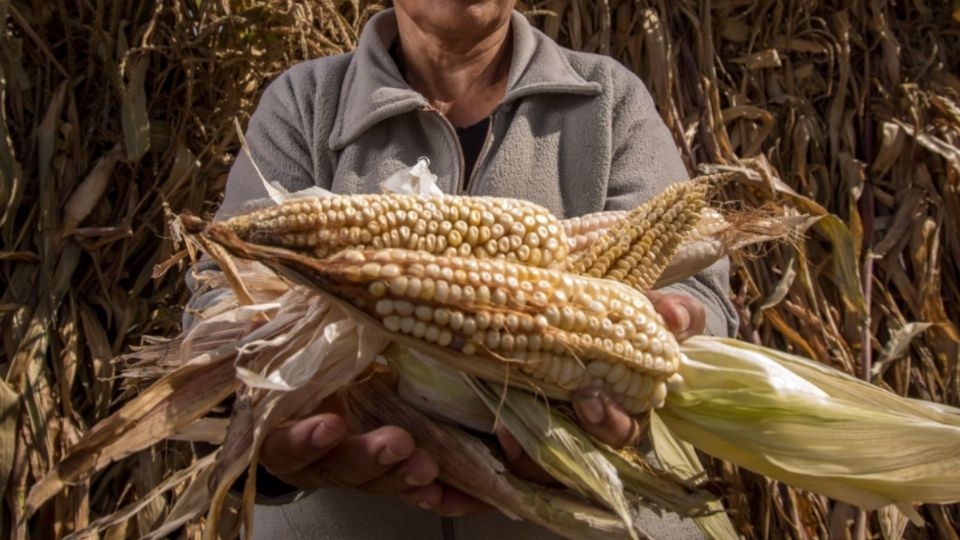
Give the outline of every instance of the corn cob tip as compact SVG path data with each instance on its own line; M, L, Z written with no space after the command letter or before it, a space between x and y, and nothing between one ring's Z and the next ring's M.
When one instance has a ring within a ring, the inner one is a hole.
M685 236L699 220L701 211L706 207L707 194L714 182L720 181L711 177L673 184L657 196L633 210L617 223L610 227L580 256L569 261L566 267L573 273L624 282L635 288L643 290L649 289L657 280Z

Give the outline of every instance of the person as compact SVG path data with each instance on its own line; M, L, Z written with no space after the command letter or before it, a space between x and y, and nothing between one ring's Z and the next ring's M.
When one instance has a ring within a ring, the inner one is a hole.
M293 192L316 185L338 193L380 192L380 182L426 155L445 193L510 197L534 201L563 218L604 210L630 209L688 175L671 136L640 79L611 58L562 49L514 10L515 0L396 0L393 7L370 18L354 52L308 61L290 68L269 85L249 122L246 136L253 162L242 152L231 170L218 220L236 213L267 196L257 173ZM255 535L259 538L488 538L556 538L543 529L510 521L470 497L437 481L438 465L406 431L391 425L365 433L349 433L335 398L311 416L273 430L262 443L261 464L276 480L262 488L261 503L284 491L300 490L301 499L294 503L284 496L273 501L287 504L257 507ZM736 317L727 297L727 266L724 262L653 296L656 308L680 339L705 331L721 336L735 332ZM599 439L616 446L636 443L637 425L607 394L586 390L577 394L573 407L582 425ZM496 434L514 473L533 481L551 482L504 429ZM689 521L653 523L670 538L697 537Z

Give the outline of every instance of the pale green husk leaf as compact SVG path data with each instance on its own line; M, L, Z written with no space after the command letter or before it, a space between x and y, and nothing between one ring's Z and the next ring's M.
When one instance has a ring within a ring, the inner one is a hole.
M797 356L725 338L695 337L681 346L685 357L677 377L672 382L666 405L659 413L668 427L684 440L710 454L778 480L871 510L893 503L910 513L911 502L948 503L960 501L960 410L923 401L904 398L820 364Z
M398 376L398 393L406 401L431 416L438 417L481 432L492 433L494 425L494 415L475 393L461 373L448 367L424 354L392 343L383 353L390 367Z
M497 412L497 418L517 440L529 456L554 478L583 495L600 501L621 518L634 539L638 538L634 530L633 520L621 480L615 467L605 457L600 449L571 421L561 414L551 413L549 406L532 395L521 391L512 391L505 388L495 389L489 384L474 379L471 385L490 409Z
M656 455L661 465L667 470L691 482L701 481L705 478L706 472L696 453L693 446L679 439L665 424L657 413L652 412L650 422L650 438ZM731 520L724 510L722 503L718 500L707 503L708 507L713 513L703 516L693 518L700 529L707 537L713 540L735 540L739 538Z

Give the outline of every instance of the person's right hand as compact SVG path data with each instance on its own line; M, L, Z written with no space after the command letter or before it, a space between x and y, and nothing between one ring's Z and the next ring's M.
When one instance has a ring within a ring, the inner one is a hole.
M416 447L415 442L408 432L396 426L385 426L366 433L351 433L344 418L342 404L337 397L325 401L314 416L275 428L265 437L260 454L261 463L270 473L286 483L305 490L327 487L354 488L372 493L397 495L408 502L424 508L430 508L445 516L463 515L489 509L485 504L437 480L439 468L435 460L423 450Z

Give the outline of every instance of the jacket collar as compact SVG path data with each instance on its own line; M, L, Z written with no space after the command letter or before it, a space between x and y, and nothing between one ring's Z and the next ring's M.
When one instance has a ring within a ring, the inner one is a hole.
M346 72L341 88L337 112L329 141L330 149L336 151L342 149L374 125L388 118L428 106L426 98L411 88L403 78L389 51L398 34L395 16L391 8L372 17L364 28L357 48ZM533 28L522 14L514 12L511 19L511 29L513 33L513 51L506 92L500 106L525 96L546 93L598 95L602 89L599 83L586 81L570 65L559 46L543 34Z

